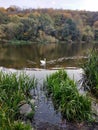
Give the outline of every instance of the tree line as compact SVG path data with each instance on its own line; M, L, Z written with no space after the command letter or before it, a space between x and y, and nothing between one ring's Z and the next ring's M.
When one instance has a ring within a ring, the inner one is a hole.
M14 40L12 41L18 40L36 42L41 42L45 41L52 42L57 42L62 41L60 42L66 41L70 42L75 41L86 41L88 42L92 40L98 40L98 12L82 11L73 10L51 9L53 8L47 9L22 9L18 7L14 6L12 6L6 9L1 7L0 10L0 41L5 41L3 40L10 41Z

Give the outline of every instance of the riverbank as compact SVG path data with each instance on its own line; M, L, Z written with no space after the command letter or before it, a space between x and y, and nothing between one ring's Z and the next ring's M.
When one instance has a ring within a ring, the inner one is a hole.
M35 113L34 117L31 121L32 126L34 126L36 130L44 130L48 129L55 130L70 130L68 129L76 130L80 130L80 129L84 130L88 130L93 128L94 125L95 129L96 130L98 129L98 124L96 124L96 123L92 125L93 124L80 124L70 123L65 120L67 119L62 119L61 113L55 110L54 106L52 102L51 98L47 98L45 92L43 88L43 81L45 80L46 76L51 74L57 71L59 69L57 68L51 70L41 69L35 68L34 70L33 68L22 70L9 69L5 68L0 68L0 70L3 70L5 72L13 72L13 73L18 71L19 73L22 72L26 72L26 74L32 77L33 76L37 79L38 83L37 82L37 87L34 92L32 89L31 94L34 96L32 97L35 103ZM68 76L72 79L74 79L77 84L78 87L81 88L81 84L78 82L82 77L83 70L80 68L70 68L66 69ZM81 92L83 92L82 89Z

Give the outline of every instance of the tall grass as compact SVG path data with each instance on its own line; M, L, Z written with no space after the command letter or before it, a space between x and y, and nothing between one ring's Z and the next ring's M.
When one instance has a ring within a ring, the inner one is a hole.
M77 121L79 122L84 121L88 121L86 120L90 121L92 118L91 101L89 98L80 94L79 93L76 85L75 82L70 79L67 74L64 70L59 70L61 71L58 71L47 77L46 81L46 85L47 89L49 95L51 95L54 103L55 107L61 111L63 116L69 121Z
M31 130L31 127L28 125L23 124L25 123L21 123L21 121L18 121L20 117L19 110L19 105L23 100L27 101L29 94L30 89L34 87L35 83L35 79L34 78L30 79L30 77L24 73L22 73L19 75L15 74L17 73L12 73L8 74L1 71L0 74L0 130L18 130L18 126L19 128L19 130Z
M88 60L84 63L82 67L84 71L83 79L84 81L83 82L84 84L83 85L85 89L89 90L92 94L98 98L98 51L96 50L92 50L89 55Z

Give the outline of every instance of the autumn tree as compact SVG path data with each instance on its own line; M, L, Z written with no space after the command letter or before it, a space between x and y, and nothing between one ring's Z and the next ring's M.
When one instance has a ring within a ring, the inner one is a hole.
M92 28L88 25L89 26L87 26L83 29L83 33L82 36L83 34L82 39L84 41L89 41L93 39L94 39L94 33Z

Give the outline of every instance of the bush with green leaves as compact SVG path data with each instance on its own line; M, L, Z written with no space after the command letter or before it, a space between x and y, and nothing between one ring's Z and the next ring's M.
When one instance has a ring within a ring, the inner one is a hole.
M20 118L19 109L19 105L20 105L22 101L24 101L28 102L29 97L30 97L29 93L30 89L33 89L31 88L35 87L35 78L31 78L27 75L24 73L19 74L19 75L16 73L5 73L1 71L0 74L0 130L19 130L17 129L22 130L31 130L31 128L28 124L26 127L26 124L20 124L22 123L18 121ZM16 122L18 123L15 123Z
M84 71L83 80L83 85L85 89L89 90L92 94L98 98L98 51L96 50L92 50L89 55L88 60L84 63L82 67Z
M64 70L60 70L47 77L46 81L45 84L46 82L46 87L49 95L51 95L54 103L55 107L60 110L63 116L69 121L79 121L77 122L86 121L90 121L92 120L92 116L91 101L85 94L85 96L80 94L78 91L77 87L74 81L69 78L67 74Z

